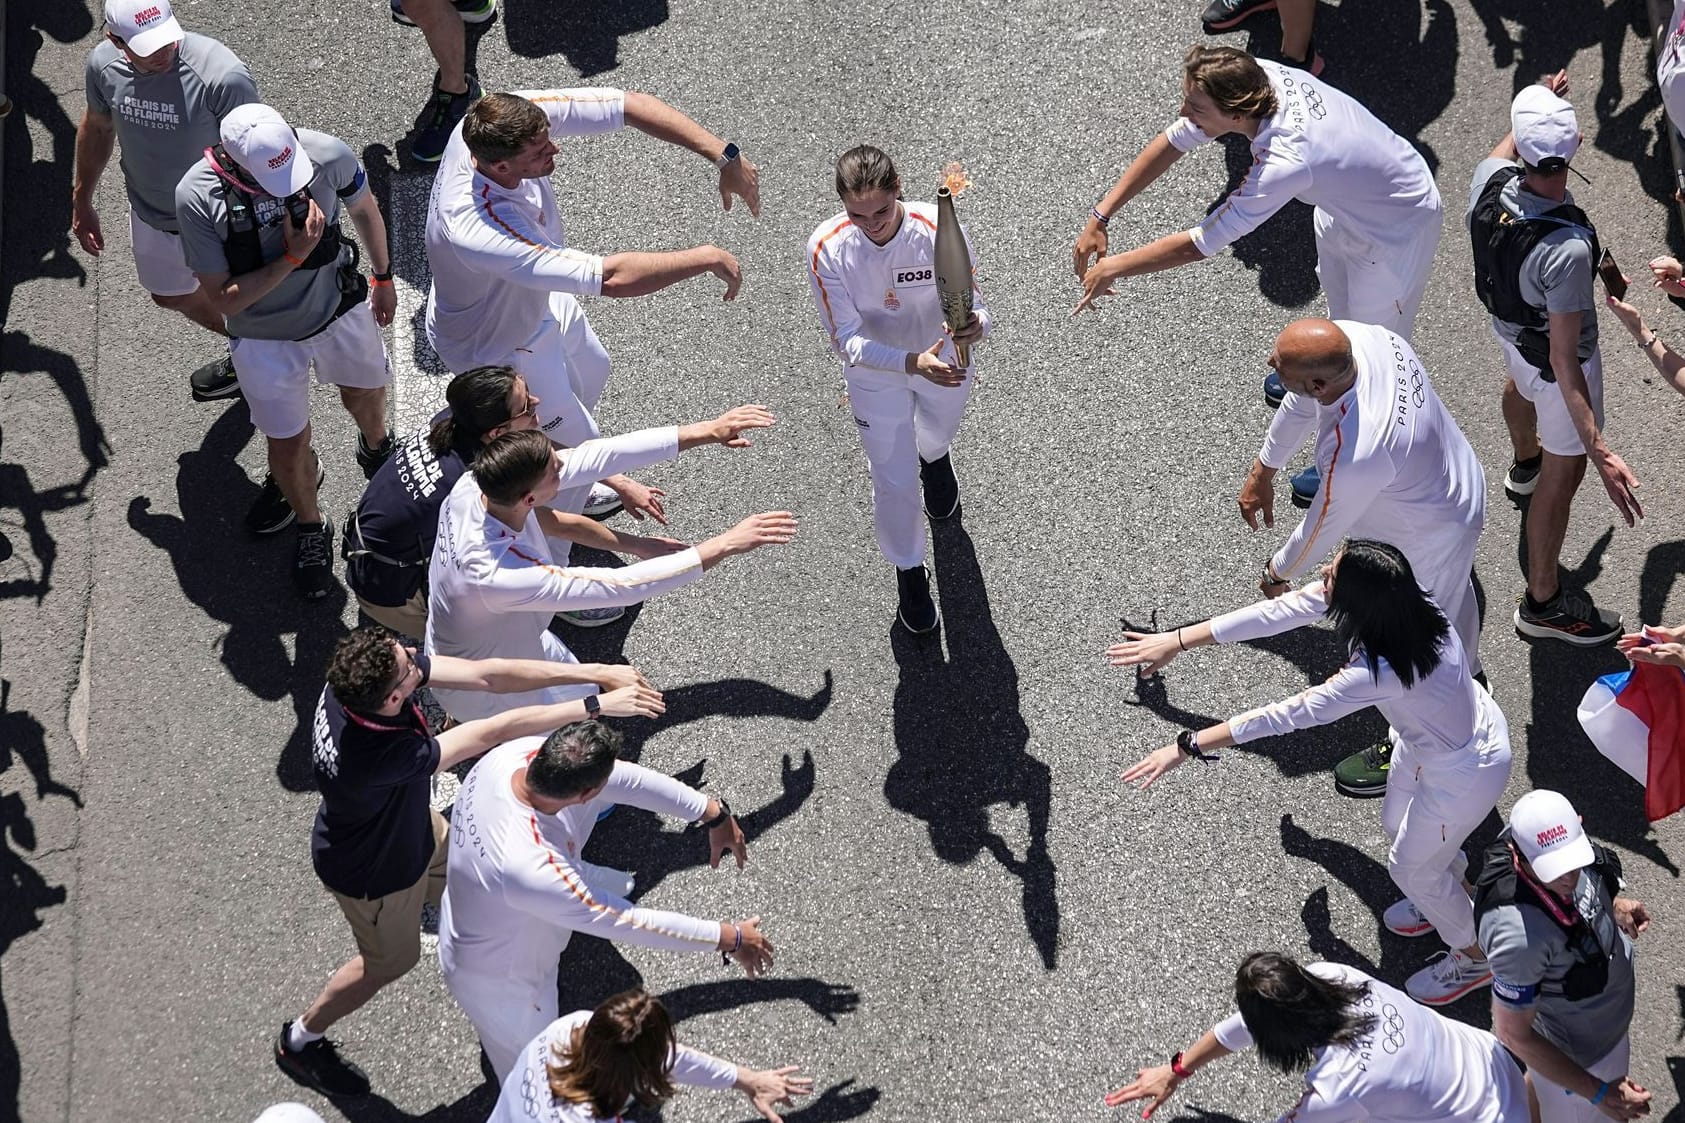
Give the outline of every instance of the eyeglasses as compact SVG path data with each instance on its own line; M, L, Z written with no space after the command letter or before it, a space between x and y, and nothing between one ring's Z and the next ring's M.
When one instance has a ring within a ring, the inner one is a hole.
M526 399L526 404L521 410L511 415L504 424L510 424L521 420L529 416L535 415L538 400L529 394Z

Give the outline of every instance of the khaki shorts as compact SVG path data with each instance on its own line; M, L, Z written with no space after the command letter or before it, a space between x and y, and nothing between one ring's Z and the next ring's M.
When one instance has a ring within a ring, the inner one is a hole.
M439 904L444 890L448 853L448 824L437 811L431 813L435 846L433 857L423 877L410 887L378 898L354 898L330 891L350 924L367 973L385 979L396 979L409 971L420 959L420 922L424 903Z
M373 604L358 594L356 598L362 612L381 625L398 634L420 640L425 640L428 612L428 585L424 582L414 595L403 606L393 607Z

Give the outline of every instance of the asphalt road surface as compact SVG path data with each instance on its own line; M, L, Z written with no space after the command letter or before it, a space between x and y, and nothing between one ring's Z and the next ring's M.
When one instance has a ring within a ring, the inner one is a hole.
M1100 657L1123 617L1179 623L1248 601L1261 560L1287 532L1249 533L1232 500L1268 419L1257 388L1271 339L1294 316L1320 313L1307 209L1295 206L1216 261L1126 283L1098 315L1074 320L1070 244L1089 205L1178 106L1180 57L1199 30L1194 4L510 1L477 48L488 89L616 84L657 94L740 145L763 168L764 214L721 213L708 165L635 132L564 144L556 180L573 245L606 251L718 243L740 255L747 283L733 304L706 278L642 300L588 304L617 368L600 416L608 431L708 417L741 402L767 402L780 421L748 451L699 450L649 476L669 491L673 534L694 540L766 508L800 513L797 541L735 561L612 628L569 637L583 657L630 660L668 691L667 719L626 729L640 761L702 782L752 815L749 869L709 872L697 837L625 812L603 825L595 860L636 870L642 901L711 916L763 915L780 952L774 977L752 984L710 960L576 941L563 966L568 1009L638 981L668 997L693 1045L757 1065L800 1063L821 1090L792 1120L1105 1120L1102 1092L1187 1043L1225 1013L1233 965L1255 947L1344 960L1400 982L1434 947L1385 934L1377 915L1392 900L1377 805L1334 795L1329 768L1380 730L1373 715L1182 771L1145 795L1121 787L1118 771L1191 720L1224 716L1320 680L1336 662L1324 633L1185 658L1144 698ZM356 620L354 600L301 604L286 583L291 543L248 541L238 523L263 471L245 407L189 402L185 373L215 353L208 337L149 303L134 277L115 167L99 192L109 250L91 260L67 236L73 137L94 0L13 0L8 11L6 124L0 494L0 859L0 1118L248 1121L267 1103L298 1097L333 1119L480 1120L490 1108L471 1033L430 960L334 1031L378 1095L333 1105L294 1085L271 1063L269 1042L351 950L348 930L310 870L307 723L330 647ZM920 643L892 629L894 577L872 545L866 467L806 288L803 240L837 206L829 162L859 141L892 153L914 198L931 198L940 167L958 158L976 185L961 201L997 323L957 450L965 515L933 535L943 634ZM1474 165L1504 133L1513 90L1567 64L1587 141L1576 194L1629 268L1680 243L1638 3L1395 2L1324 6L1316 34L1328 75L1422 148L1457 214ZM1568 791L1656 917L1641 943L1633 1075L1678 1120L1685 836L1677 820L1646 826L1638 788L1594 753L1572 716L1579 694L1618 657L1521 643L1510 628L1520 515L1504 497L1499 358L1469 284L1468 245L1451 219L1417 327L1417 349L1489 470L1491 516L1477 570L1489 605L1483 658L1515 738L1516 768L1502 808L1534 785ZM414 319L427 284L420 226L429 173L407 165L407 137L432 69L419 34L391 24L381 3L278 5L181 0L181 22L229 43L290 121L340 135L363 155L390 216L404 312L391 337L399 422L424 416L440 385ZM1642 479L1649 520L1619 529L1594 482L1577 505L1564 555L1571 577L1634 622L1684 618L1685 503L1675 434L1685 407L1605 314L1608 434ZM1244 168L1244 152L1214 148L1184 160L1112 224L1117 249L1192 224ZM1273 1117L1294 1086L1239 1058L1184 1086L1168 1118ZM351 426L328 390L312 397L330 513L356 501ZM748 1118L746 1102L686 1092L664 1114L672 1121ZM1679 314L1642 288L1636 299L1665 340L1685 343ZM1449 1011L1487 1025L1484 995ZM1279 34L1268 16L1256 23L1260 51Z

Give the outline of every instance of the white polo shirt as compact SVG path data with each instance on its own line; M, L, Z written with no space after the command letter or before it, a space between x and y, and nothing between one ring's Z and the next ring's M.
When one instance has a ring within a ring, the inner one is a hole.
M439 926L439 951L442 970L499 979L538 980L551 978L573 931L666 950L701 952L714 950L719 943L720 923L632 905L622 898L592 890L577 863L599 813L614 804L623 804L689 822L702 818L708 804L705 795L655 771L624 761L618 761L601 795L550 816L516 799L511 778L535 756L545 738L537 736L509 741L485 754L463 782L452 815L446 887Z
M446 366L457 373L488 363L501 363L531 339L549 317L549 297L552 292L593 295L601 291L602 257L567 249L564 227L549 178L524 180L512 189L501 187L476 169L459 124L448 142L433 183L426 224L426 249L432 279L425 320L427 336ZM618 131L624 125L624 94L621 90L585 88L518 92L546 112L552 138Z
M878 246L842 212L821 224L808 241L807 256L810 285L821 322L832 348L847 365L904 374L906 353L926 350L943 337L944 318L935 279L936 208L929 203L903 203L905 213L899 229L886 245ZM970 253L973 278L973 313L982 323L985 337L992 320L975 281L976 254ZM946 360L953 361L951 339L938 354Z

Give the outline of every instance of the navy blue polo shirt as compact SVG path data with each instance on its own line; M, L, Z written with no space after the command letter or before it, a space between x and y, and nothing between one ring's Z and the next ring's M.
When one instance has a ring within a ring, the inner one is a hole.
M350 550L366 549L404 565L395 565L367 556L352 556L346 566L347 585L371 604L395 608L404 606L427 581L426 564L432 553L443 503L468 465L455 449L437 458L427 443L427 431L421 430L401 440L367 486L356 510L356 527L345 530Z
M413 701L406 702L397 716L369 715L350 711L338 702L330 687L324 687L315 715L313 734L313 769L321 797L312 838L312 860L317 875L326 887L348 897L373 899L412 887L424 876L435 849L430 807L431 779L438 767L442 749ZM424 686L430 678L430 657L420 652L412 653Z

